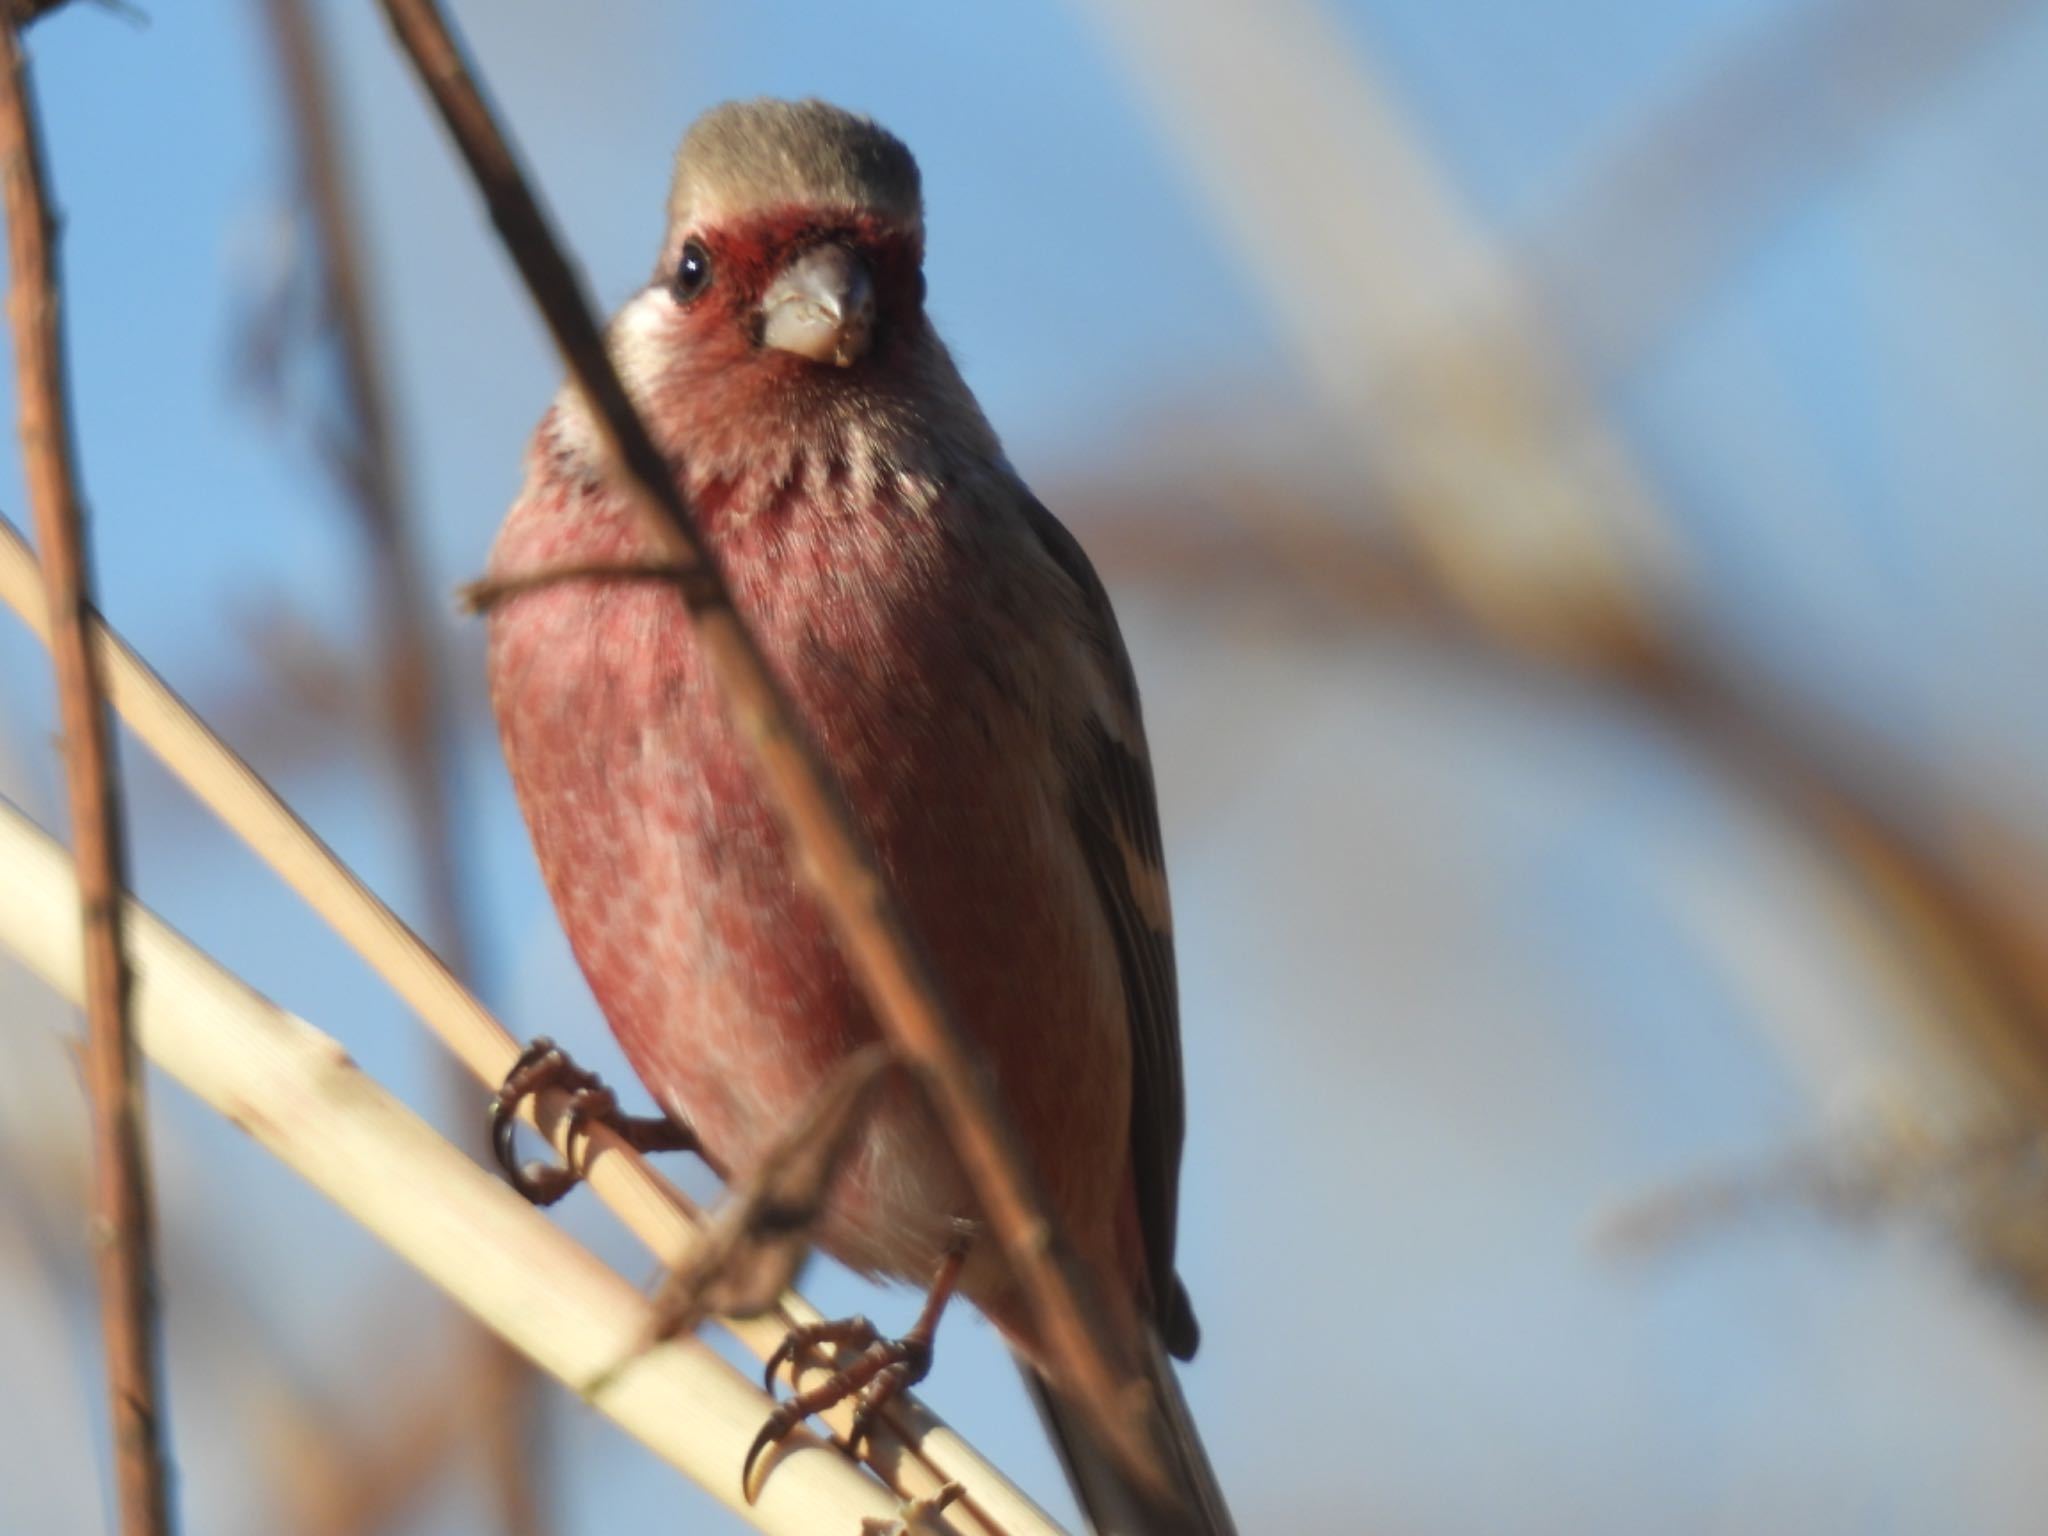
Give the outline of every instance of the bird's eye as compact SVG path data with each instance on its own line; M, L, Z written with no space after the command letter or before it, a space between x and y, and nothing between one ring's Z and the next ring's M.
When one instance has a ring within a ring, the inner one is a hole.
M709 286L711 279L711 265L709 256L702 244L695 240L689 240L684 246L673 278L673 290L678 301L686 303L697 297Z

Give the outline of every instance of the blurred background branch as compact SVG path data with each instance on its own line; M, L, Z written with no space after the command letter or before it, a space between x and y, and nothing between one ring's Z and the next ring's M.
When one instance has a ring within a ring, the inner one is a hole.
M1539 650L1628 647L1670 580L1667 530L1614 432L1563 362L1504 253L1482 234L1415 137L1385 83L1317 0L1217 0L1192 8L1161 0L1110 0L1094 6L1136 82L1148 92L1162 123L1322 398L1328 446L1343 454L1372 507L1392 514L1432 577L1481 623Z
M1598 383L1638 367L1774 231L1835 181L1867 161L1963 70L2040 9L2038 0L1796 0L1746 24L1604 143L1544 205L1515 243L1515 255L1581 368Z
M1375 66L1312 0L1185 8L1144 0L1096 6L1259 283L1325 400L1332 427L1392 523L1361 517L1355 502L1312 512L1247 485L1228 504L1256 543L1276 551L1295 590L1309 585L1368 623L1408 626L1496 665L1599 689L1681 742L1841 865L1844 886L1882 911L1929 1028L1972 1060L1944 1120L2048 1111L2048 847L1977 802L1967 842L1944 823L1939 789L1911 764L1809 703L1793 709L1733 677L1692 604L1676 525L1656 503L1580 369L1617 367L1777 214L1788 194L1840 164L2020 12L2015 4L1794 6L1717 64L1580 188L1546 240L1520 254L1491 242L1455 205ZM1120 544L1185 577L1185 520L1164 516ZM2041 1225L2030 1196L1972 1207L1972 1220ZM1223 556L1225 578L1246 572L1241 549Z
M351 513L372 573L367 652L377 678L382 732L397 766L407 845L415 851L423 935L456 976L476 985L476 923L459 873L477 862L463 847L452 809L459 748L436 614L441 612L422 573L363 257L361 220L355 210L318 22L306 0L264 0L298 184L294 222L306 230L294 276L311 288L304 332L294 327L290 279L275 292L250 347L256 387L274 402L288 401L284 382L293 349L310 346L331 359L337 397L305 404L306 428L340 501ZM548 1528L538 1383L517 1356L486 1330L473 1329L443 1371L474 1383L476 1399L468 1417L481 1455L480 1478L506 1536L539 1536ZM481 1155L488 1149L475 1084L459 1064L443 1059L449 1115L460 1137ZM396 1478L367 1477L361 1487L404 1488L426 1464L420 1439L392 1440L405 1464Z

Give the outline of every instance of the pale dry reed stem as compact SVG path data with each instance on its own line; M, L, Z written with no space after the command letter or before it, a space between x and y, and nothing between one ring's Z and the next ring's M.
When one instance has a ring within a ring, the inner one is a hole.
M579 1392L602 1374L606 1383L587 1397L594 1407L765 1532L857 1535L864 1520L892 1518L897 1498L833 1449L804 1434L793 1439L752 1505L742 1496L736 1470L771 1404L761 1391L696 1339L670 1340L617 1365L649 1329L650 1305L640 1293L357 1069L337 1041L264 1000L133 902L126 904L137 1040L150 1059L284 1162L539 1367ZM64 996L81 997L85 965L75 877L66 854L11 807L0 801L0 941Z

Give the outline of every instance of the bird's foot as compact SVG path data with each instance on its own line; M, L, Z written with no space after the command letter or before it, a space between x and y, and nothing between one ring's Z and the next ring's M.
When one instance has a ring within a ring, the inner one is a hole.
M858 1404L844 1445L850 1454L858 1456L883 1408L929 1374L937 1324L957 1285L968 1247L960 1242L946 1252L915 1324L901 1339L882 1339L864 1316L816 1322L793 1328L764 1366L764 1384L772 1397L778 1372L787 1366L796 1393L777 1407L754 1439L742 1466L742 1485L752 1501L754 1466L763 1453L786 1438L804 1420L853 1400ZM808 1366L827 1368L831 1373L815 1387L801 1389L801 1379Z
M762 1453L788 1436L802 1421L854 1399L858 1404L845 1445L850 1454L858 1455L873 1427L875 1416L886 1404L925 1377L933 1360L931 1340L913 1333L898 1339L882 1339L864 1316L813 1323L794 1329L766 1364L763 1377L772 1396L777 1372L786 1364L798 1380L808 1366L828 1369L830 1374L816 1385L799 1391L775 1409L754 1440L742 1468L742 1478L751 1498L753 1469ZM820 1352L829 1346L834 1352L828 1356Z
M495 1157L512 1186L531 1203L547 1207L560 1199L582 1179L590 1128L601 1123L639 1152L695 1151L698 1143L689 1128L666 1116L632 1116L620 1111L615 1094L593 1074L579 1066L547 1037L537 1037L525 1048L490 1101L490 1126ZM515 1134L519 1110L528 1099L554 1089L567 1094L567 1122L563 1139L568 1161L561 1167L537 1161L521 1162L516 1153Z

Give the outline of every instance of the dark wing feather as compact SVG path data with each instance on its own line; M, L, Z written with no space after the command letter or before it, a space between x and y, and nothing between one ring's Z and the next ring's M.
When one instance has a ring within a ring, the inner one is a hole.
M1152 775L1144 740L1135 680L1106 591L1079 543L1041 504L1027 500L1031 528L1073 588L1078 617L1123 717L1114 723L1092 719L1068 760L1070 814L1106 917L1120 964L1133 1055L1132 1162L1150 1285L1163 1341L1175 1358L1190 1358L1199 1339L1192 1309L1174 1271L1179 1174L1186 1125L1176 978L1162 844Z

